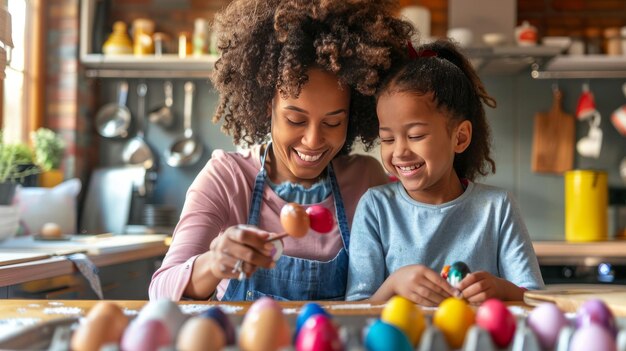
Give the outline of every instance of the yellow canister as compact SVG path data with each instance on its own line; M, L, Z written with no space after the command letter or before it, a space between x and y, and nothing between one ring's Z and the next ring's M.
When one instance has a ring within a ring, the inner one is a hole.
M607 172L596 170L574 170L565 172L565 235L566 241L575 242L597 241L606 240L608 237L607 206L608 208L608 177Z

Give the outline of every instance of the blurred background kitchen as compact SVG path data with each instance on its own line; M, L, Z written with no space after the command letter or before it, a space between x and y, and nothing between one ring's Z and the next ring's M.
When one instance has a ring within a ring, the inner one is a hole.
M0 5L12 15L0 17L0 48L9 54L0 96L4 145L22 142L33 148L32 132L44 127L55 132L65 144L60 164L61 178L47 189L53 193L33 197L32 191L17 191L21 225L8 236L40 235L45 222L61 223L59 234L172 234L188 187L215 149L235 150L237 146L210 121L218 98L208 78L219 53L215 44L217 30L211 26L214 13L228 4L226 0L203 1L191 0L1 0ZM421 32L421 42L448 36L458 41L467 51L499 107L486 111L492 128L497 173L481 181L511 190L518 201L548 282L626 283L626 240L626 200L626 2L619 0L505 0L400 0L400 14L414 22ZM149 265L141 269L144 286L163 251L153 250ZM4 64L0 50L0 73ZM42 173L34 185L41 186ZM15 246L28 253L30 247Z

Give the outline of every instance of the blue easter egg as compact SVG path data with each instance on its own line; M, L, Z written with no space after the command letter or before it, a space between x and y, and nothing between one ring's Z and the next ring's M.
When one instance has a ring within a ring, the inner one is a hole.
M212 319L216 321L219 326L223 329L226 339L227 345L231 345L235 344L236 338L235 333L235 329L233 325L228 317L221 308L213 306L201 313L198 317Z
M330 318L330 315L325 311L323 307L316 303L306 303L302 308L297 318L296 323L296 327L294 336L294 340L296 340L298 335L301 328L309 317L320 314L324 315Z
M385 350L406 351L412 351L413 349L408 338L400 329L393 325L384 322L378 319L369 327L365 339L365 348L369 351L381 351Z

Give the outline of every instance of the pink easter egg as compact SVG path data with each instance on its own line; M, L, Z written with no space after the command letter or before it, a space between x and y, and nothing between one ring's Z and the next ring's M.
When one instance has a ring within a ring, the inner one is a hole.
M328 316L321 314L311 316L307 319L298 334L295 345L295 351L337 351L344 350L336 328Z
M333 216L331 212L328 208L318 205L314 205L307 208L305 212L309 215L311 229L321 234L325 234L329 232L333 229L334 225L334 221Z
M504 303L497 299L489 299L481 304L477 311L476 318L476 323L482 328L489 332L495 344L500 348L504 348L508 346L514 335L516 327L516 322L515 318Z
M152 319L148 320L136 320L128 326L122 337L121 344L121 351L156 351L162 348L168 347L172 345L172 339L169 331L166 325L161 320Z
M554 303L543 303L535 308L530 312L526 322L530 329L533 331L542 347L546 349L552 350L556 345L561 329L567 325L567 320L561 310Z
M598 324L592 323L583 326L576 330L570 342L569 351L586 351L590 350L605 351L616 351L617 348L615 340L609 331Z

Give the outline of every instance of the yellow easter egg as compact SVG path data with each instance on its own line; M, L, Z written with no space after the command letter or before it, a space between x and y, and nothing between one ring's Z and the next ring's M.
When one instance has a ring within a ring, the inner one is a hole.
M440 329L444 335L446 340L451 348L456 349L461 348L467 332L475 322L475 314L472 308L463 300L451 297L443 301L439 306L433 317L433 325Z
M425 321L421 309L409 300L401 296L394 296L388 301L381 314L381 319L385 322L394 325L404 332L408 339L414 347L418 344L425 327Z

